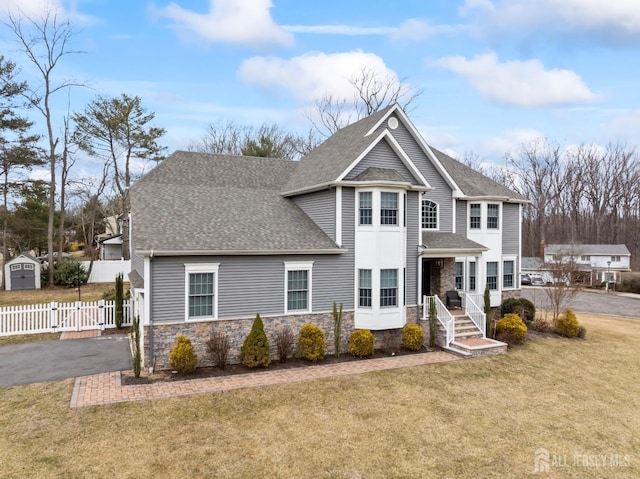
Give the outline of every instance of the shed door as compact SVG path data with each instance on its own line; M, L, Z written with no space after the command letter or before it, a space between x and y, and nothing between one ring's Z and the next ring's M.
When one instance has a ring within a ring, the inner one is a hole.
M33 264L29 263L24 263L20 264L11 264L11 290L22 290L35 289L35 268Z

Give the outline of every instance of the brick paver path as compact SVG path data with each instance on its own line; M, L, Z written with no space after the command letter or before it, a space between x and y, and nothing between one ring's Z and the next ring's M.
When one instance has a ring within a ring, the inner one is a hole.
M111 404L120 402L167 398L197 394L213 393L237 389L299 382L348 375L452 361L460 359L459 357L449 353L439 351L434 352L401 356L305 367L199 379L122 386L120 372L114 372L82 377L76 379L71 401L71 408Z
M83 331L66 331L62 332L60 339L62 340L81 339L87 338L96 337L100 336L100 330L85 330Z

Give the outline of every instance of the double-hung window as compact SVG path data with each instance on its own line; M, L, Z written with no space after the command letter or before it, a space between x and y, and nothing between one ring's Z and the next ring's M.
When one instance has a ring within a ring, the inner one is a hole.
M372 307L372 270L368 269L359 269L359 307Z
M613 255L615 256L611 256L610 261L613 262L620 262L621 260L621 256L617 255Z
M455 289L460 290L464 289L463 288L464 280L463 273L464 269L464 265L463 262L455 262Z
M394 307L398 305L398 269L382 269L380 272L380 307Z
M313 262L285 262L285 313L296 312L307 312L311 311L312 273L312 268Z
M486 266L487 268L487 274L486 278L487 284L490 290L498 290L498 262L487 262Z
M503 288L514 288L514 260L508 260L503 262Z
M422 229L438 229L438 205L430 200L422 200Z
M381 192L380 200L381 202L380 211L381 225L398 225L398 193L390 192Z
M470 221L469 225L470 229L481 229L481 205L476 203L477 204L470 204L469 211L469 215Z
M217 280L219 263L205 263L201 264L185 264L185 311L187 319L213 319L217 318Z
M359 192L359 225L371 225L372 223L373 212L372 197L372 192Z
M487 229L499 229L499 204L487 204Z

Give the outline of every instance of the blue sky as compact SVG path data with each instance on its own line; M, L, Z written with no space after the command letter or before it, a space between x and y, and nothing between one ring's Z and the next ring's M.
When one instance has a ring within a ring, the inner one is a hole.
M145 107L156 114L155 125L166 128L165 144L172 150L184 148L201 136L209 123L230 119L242 124L278 123L299 133L309 129L308 113L314 100L325 94L351 98L348 80L364 66L395 79L405 78L411 87L425 91L413 105L409 115L429 143L458 157L471 150L488 163L500 163L507 152L513 151L522 143L543 135L564 145L624 141L636 146L640 129L640 2L633 0L409 0L398 1L210 0L145 1L141 0L2 0L0 16L20 6L27 15L39 12L48 4L73 20L79 31L72 46L84 53L67 57L55 72L59 77L74 78L93 87L72 89L69 99L72 111L79 111L98 94L116 96L125 93L141 96ZM5 55L21 64L25 79L33 80L31 67L23 62L7 29L0 29L0 45ZM60 119L66 110L67 95L59 95L56 102Z

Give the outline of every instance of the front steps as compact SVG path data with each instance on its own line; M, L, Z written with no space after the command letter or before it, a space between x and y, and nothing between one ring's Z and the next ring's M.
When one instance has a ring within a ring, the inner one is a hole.
M507 353L507 344L505 343L484 337L484 335L466 314L454 315L454 339L448 347L444 346L446 336L444 328L438 323L438 333L437 338L441 340L441 345L444 349L449 351L462 357L478 357L502 354Z

